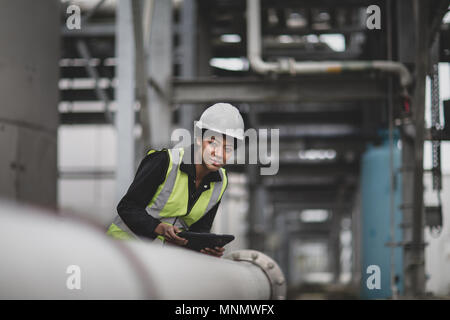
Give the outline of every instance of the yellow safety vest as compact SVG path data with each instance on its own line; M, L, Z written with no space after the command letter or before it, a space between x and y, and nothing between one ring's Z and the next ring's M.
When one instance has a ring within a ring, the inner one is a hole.
M202 193L188 213L188 175L179 169L184 153L184 148L167 149L169 157L169 164L165 179L159 186L154 196L146 208L148 214L164 223L173 224L181 229L186 229L205 215L221 198L227 186L227 178L225 168L220 168L219 173L222 181L211 182L211 187ZM107 234L118 239L133 239L139 237L132 232L121 219L118 214L109 228ZM155 152L155 150L150 150L148 154ZM159 236L160 241L165 238Z

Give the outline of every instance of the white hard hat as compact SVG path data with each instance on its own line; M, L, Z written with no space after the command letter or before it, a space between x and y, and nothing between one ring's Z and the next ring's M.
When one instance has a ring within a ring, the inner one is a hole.
M230 136L231 136L240 140L244 140L244 122L242 117L237 108L232 105L228 103L216 103L205 110L202 114L200 118L196 123L196 126L201 129L207 129Z

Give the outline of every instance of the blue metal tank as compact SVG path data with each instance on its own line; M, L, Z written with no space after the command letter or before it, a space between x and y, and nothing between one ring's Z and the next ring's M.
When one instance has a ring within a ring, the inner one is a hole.
M387 130L380 133L383 142L378 147L370 143L362 157L361 166L361 245L361 299L383 299L392 297L391 280L391 247L387 244L391 243L390 226L390 152L388 134ZM398 244L402 241L402 232L401 228L402 218L400 207L402 203L401 176L399 169L401 165L401 152L398 142L398 134L397 131L394 135L393 159L395 176L394 191L394 209L395 233L394 242ZM396 287L400 295L403 291L403 269L402 248L397 246L394 250L394 266L396 281ZM379 270L380 280L377 286L376 278Z

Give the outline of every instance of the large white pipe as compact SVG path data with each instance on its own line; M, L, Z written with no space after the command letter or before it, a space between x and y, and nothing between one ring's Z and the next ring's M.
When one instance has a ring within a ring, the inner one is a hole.
M277 73L304 74L337 73L345 71L379 70L385 72L389 72L398 74L402 86L406 87L412 82L412 78L408 69L401 63L393 61L319 61L321 62L307 61L299 62L291 58L284 59L274 62L269 62L263 61L261 51L261 33L260 0L247 0L247 52L250 65L256 72L264 74L272 72Z
M0 203L0 224L2 228L0 243L0 299L272 299L285 299L286 289L285 280L281 271L273 260L261 253L249 250L233 252L228 259L220 259L179 248L166 247L143 241L119 241L106 236L103 230L81 222L51 215L33 208L21 207L10 204ZM80 280L80 289L76 288L77 279Z

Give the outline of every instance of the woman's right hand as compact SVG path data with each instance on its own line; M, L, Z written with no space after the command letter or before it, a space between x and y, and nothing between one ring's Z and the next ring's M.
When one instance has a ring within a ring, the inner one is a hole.
M164 223L160 223L155 229L155 233L164 237L166 241L178 245L183 246L187 244L187 240L176 235L178 234L175 234L181 232L181 231L178 227Z

